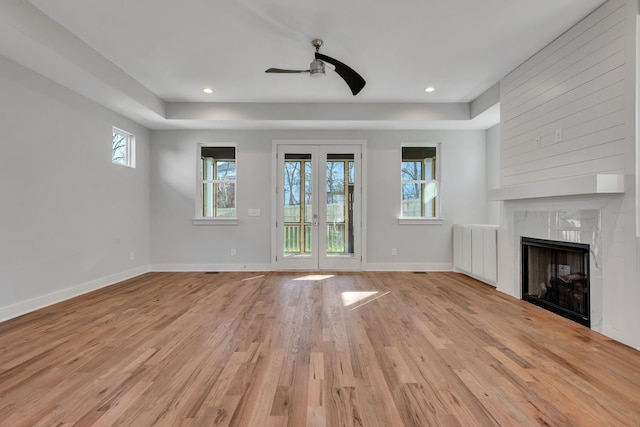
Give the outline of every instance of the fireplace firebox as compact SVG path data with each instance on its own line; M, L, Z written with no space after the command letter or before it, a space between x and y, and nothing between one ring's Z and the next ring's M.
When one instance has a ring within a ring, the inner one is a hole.
M521 237L522 268L522 299L546 309L590 328L589 249L589 244L546 240L526 237Z

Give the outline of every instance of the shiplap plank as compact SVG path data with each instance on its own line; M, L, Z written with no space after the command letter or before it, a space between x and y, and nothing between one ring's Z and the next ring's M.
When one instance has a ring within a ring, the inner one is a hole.
M567 127L562 130L562 142L564 143L573 139L581 139L584 137L608 131L610 129L624 126L624 121L621 115L622 109L605 116L600 116L589 122ZM540 136L541 143L537 144L531 134L527 140L523 139L525 142L513 147L507 151L502 151L501 164L505 167L511 166L510 161L515 157L520 157L524 154L530 154L537 151L544 150L548 147L557 144L555 140L555 134L551 126L546 129L540 131L545 133ZM599 141L595 141L594 144L610 142L612 139L605 138Z
M608 16L582 35L547 57L535 68L536 73L531 75L523 84L515 88L505 95L505 104L511 109L529 99L527 94L533 91L539 92L551 83L556 82L571 69L584 68L590 56L606 52L610 54L622 48L624 43L623 38L625 31L623 23L625 18L622 8L616 13ZM540 55L545 55L541 51Z
M600 75L584 84L571 89L552 99L532 109L528 114L515 117L508 122L503 122L503 127L510 129L507 138L511 138L513 134L517 133L521 134L526 130L538 124L532 124L533 121L537 122L548 123L558 119L558 112L564 109L582 109L586 105L590 105L606 101L616 96L625 94L625 82L624 67L619 67L611 71Z
M544 108L548 102L558 97L564 97L569 92L584 85L590 81L615 70L623 66L625 62L625 54L624 50L619 50L609 57L609 52L604 52L591 58L598 61L592 64L590 61L588 66L579 70L570 70L571 74L564 75L557 81L549 84L549 88L541 88L540 91L534 91L530 93L528 101L512 109L505 108L506 117L502 121L508 127L510 120L519 116L533 114L536 112L536 108Z
M583 149L605 144L624 139L626 130L623 124L615 126L584 135L575 135L575 129L569 129L563 132L563 141L559 143L549 142L541 149L532 148L527 151L523 151L518 155L503 159L501 165L506 169L518 165L520 165L539 160L544 158L561 155L577 150Z
M608 158L615 153L624 153L625 140L619 140L604 144L600 144L556 155L550 155L525 163L519 164L509 167L503 169L504 176L507 177L553 168L563 168L568 167L575 163L583 163L591 160ZM595 173L601 172L600 170L591 171Z
M522 64L506 76L501 83L501 94L506 97L513 96L512 92L520 87L523 81L527 81L533 78L543 70L557 61L558 56L562 56L564 49L574 50L591 30L595 28L597 33L597 25L602 21L608 17L620 14L624 14L624 8L625 0L612 0L607 2L586 17L561 35L540 51ZM572 47L571 43L578 43Z
M532 80L526 82L518 92L518 97L510 98L510 102L505 102L505 106L516 115L519 108L526 109L526 105L531 102L531 93L544 94L560 85L570 77L578 74L583 70L589 68L622 50L624 46L624 30L623 21L617 23L598 38L583 46L578 50L571 53L567 52L565 57L559 58L557 62L550 65ZM512 116L505 119L510 120Z
M557 118L554 122L535 121L531 128L517 138L507 139L503 136L503 153L505 157L509 156L512 150L520 145L534 140L538 137L544 138L553 137L555 129L565 129L584 126L593 126L592 121L596 121L609 116L610 120L601 124L606 127L624 123L624 117L620 113L624 110L625 104L624 96L617 96L617 97L607 101L586 106L582 109L568 109L562 112L557 112ZM591 129L595 132L599 129Z
M605 173L624 173L624 155L617 155L607 158L600 158L583 162L575 162L562 167L549 168L545 168L532 172L524 173L508 176L503 176L503 186L519 185L548 180L558 179L579 176L586 174Z
M510 133L518 132L519 123L526 123L529 118L543 115L555 106L561 105L570 102L571 97L587 96L594 91L605 88L606 84L599 87L597 86L589 91L586 87L592 80L599 79L601 83L606 80L613 80L620 74L624 73L624 62L621 61L625 53L621 51L612 56L596 64L592 67L586 68L579 73L574 75L568 79L557 83L554 87L540 93L536 92L530 94L531 98L530 102L519 106L517 111L513 110L511 113L511 119L503 121L504 125Z

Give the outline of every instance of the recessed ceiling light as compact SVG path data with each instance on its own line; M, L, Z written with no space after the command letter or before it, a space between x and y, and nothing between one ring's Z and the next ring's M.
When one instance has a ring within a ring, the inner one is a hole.
M425 92L427 93L431 93L435 91L435 87L431 86L429 86L425 88Z
M203 92L207 94L212 94L214 92L213 89L209 88L205 88L204 87Z

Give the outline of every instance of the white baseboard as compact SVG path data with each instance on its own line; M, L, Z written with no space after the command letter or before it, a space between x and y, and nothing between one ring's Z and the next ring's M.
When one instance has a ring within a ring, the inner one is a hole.
M451 271L453 270L453 263L368 263L362 268L366 271L413 271L428 272Z
M75 297L140 275L150 271L146 265L119 273L97 279L61 290L7 306L0 307L0 322L8 320L22 315Z
M272 271L272 267L271 264L152 264L150 267L150 271L155 272L203 272L207 271L228 272L251 271L251 272Z
M156 272L199 272L210 271L227 272L250 271L254 272L267 271L273 271L272 264L152 264L149 271ZM453 271L453 264L449 263L429 263L431 264L419 263L414 264L408 263L369 263L363 266L363 271L430 271L434 272L439 271Z

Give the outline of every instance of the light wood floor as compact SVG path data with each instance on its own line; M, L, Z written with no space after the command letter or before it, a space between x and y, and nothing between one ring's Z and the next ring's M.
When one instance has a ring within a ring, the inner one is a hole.
M640 353L534 306L506 296L485 285L456 273L342 273L324 277L295 273L152 273L0 324L0 426L120 425L125 426L443 426L617 426L640 425Z

